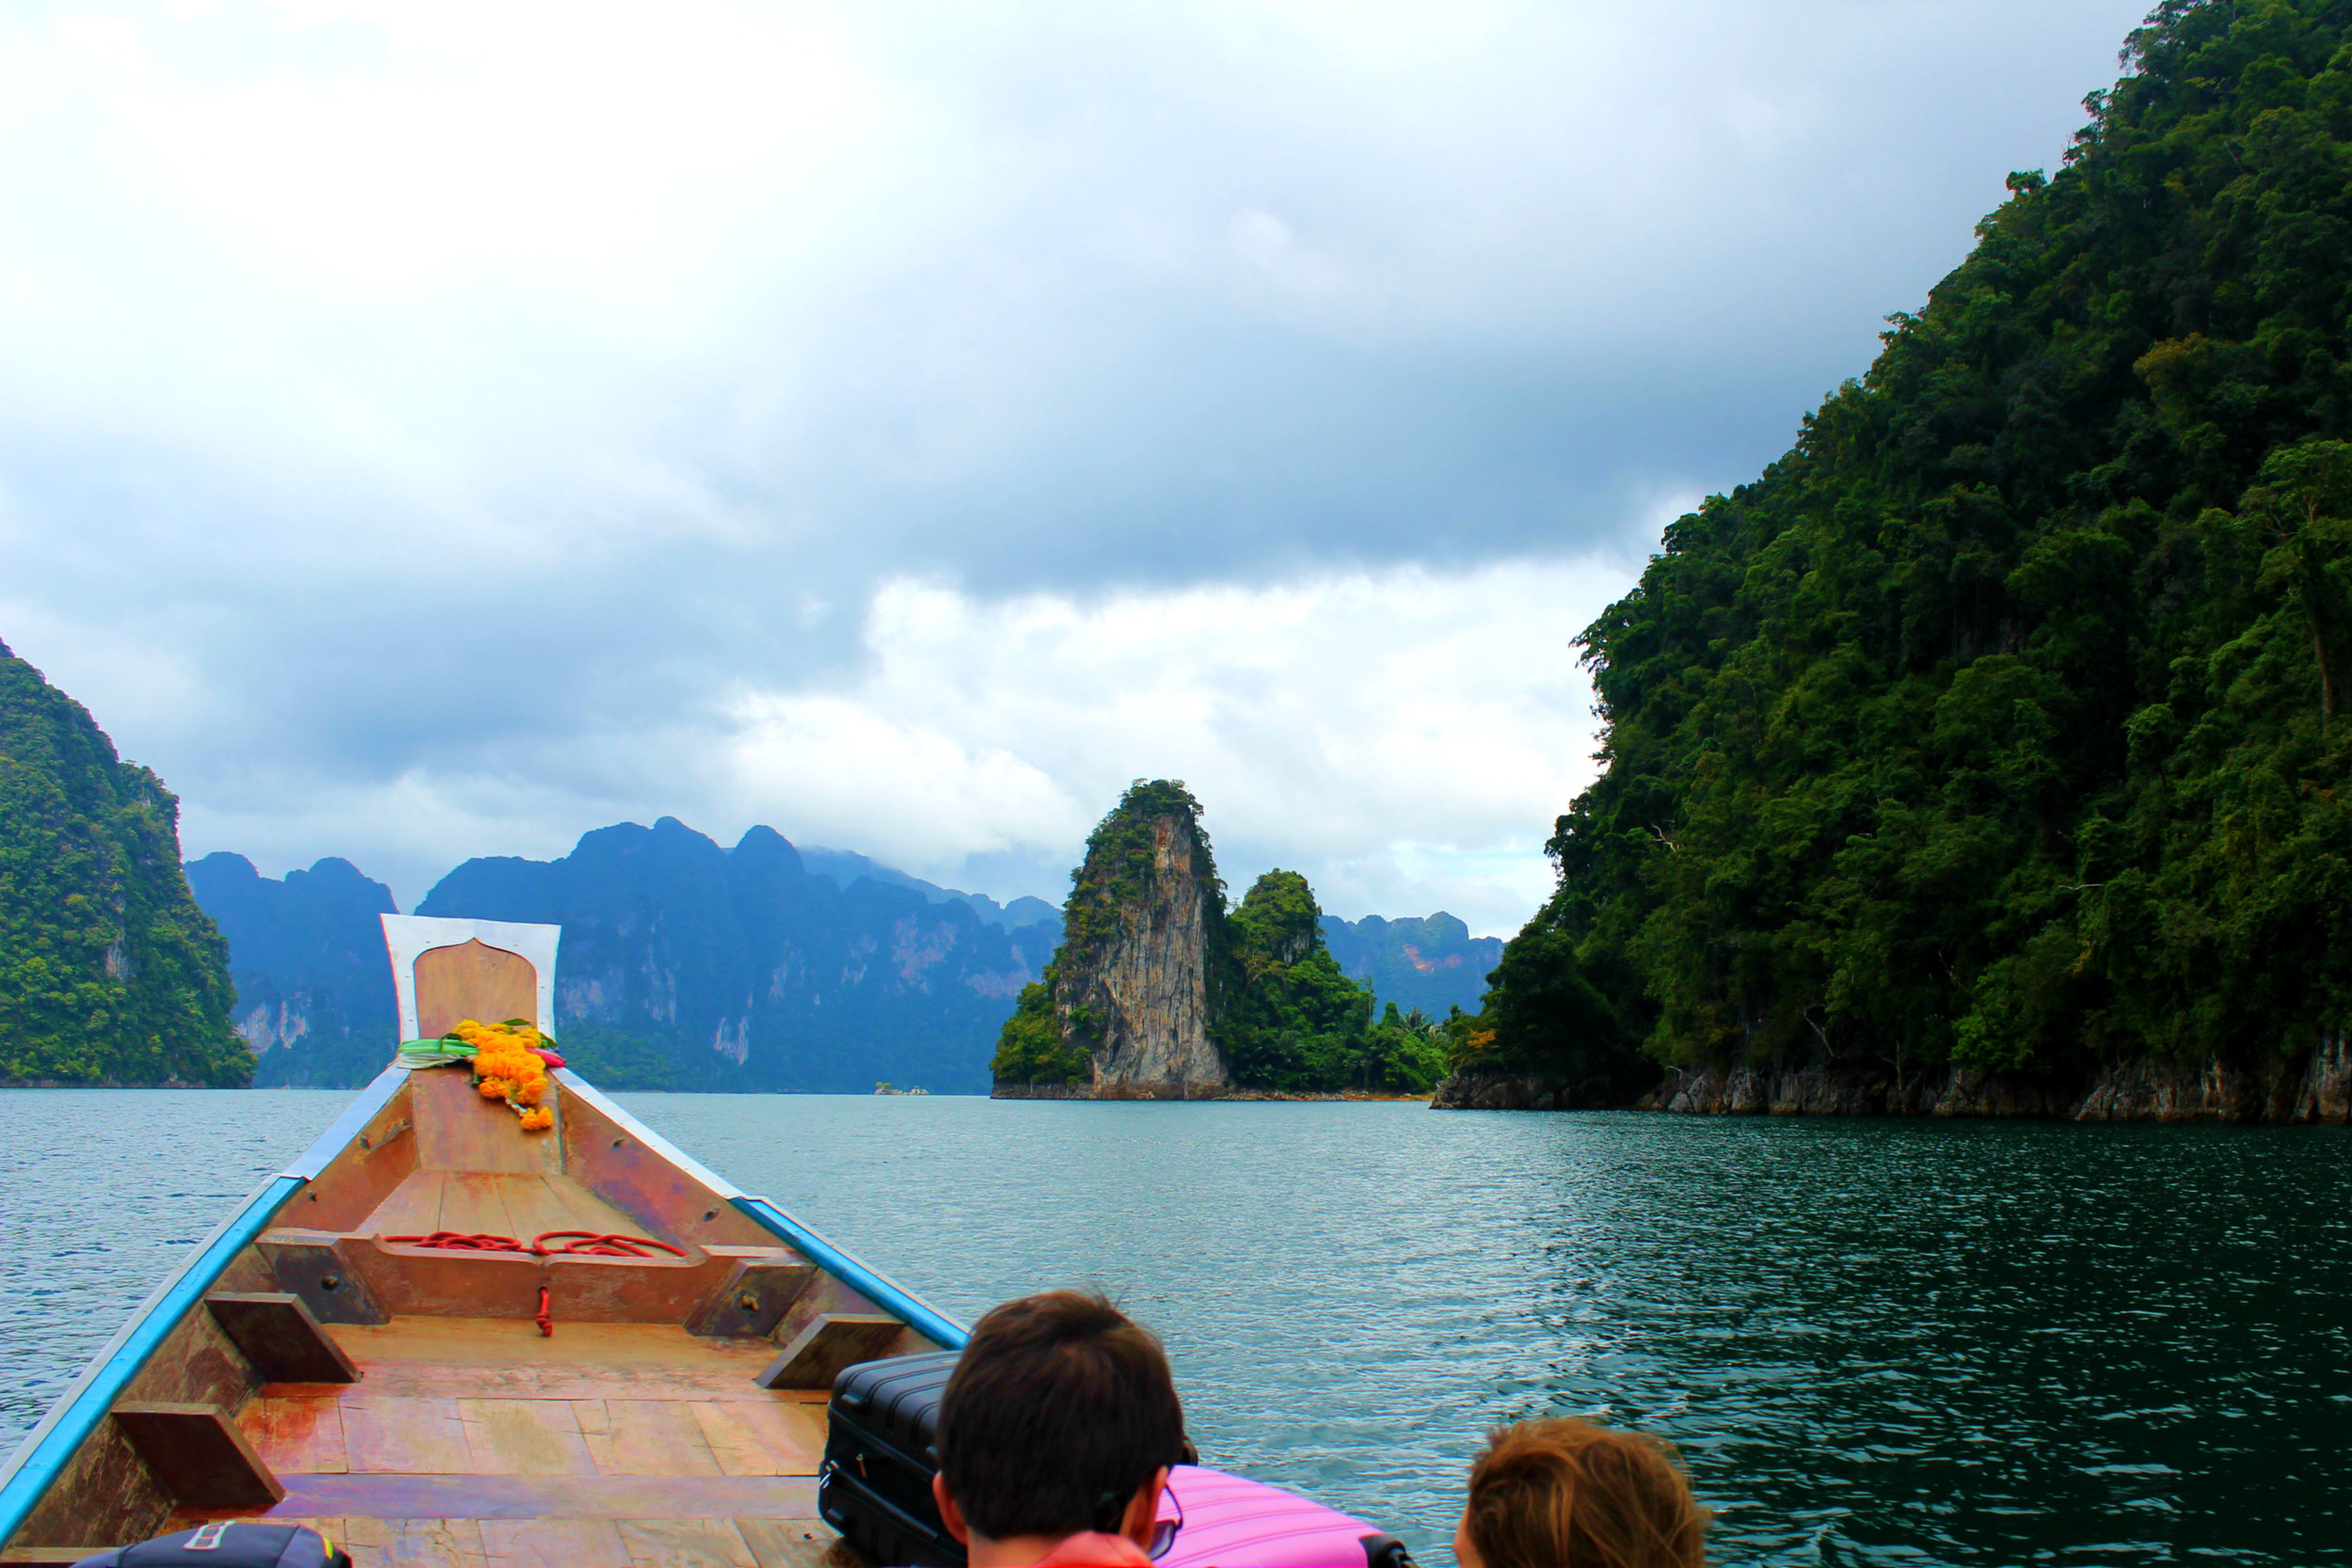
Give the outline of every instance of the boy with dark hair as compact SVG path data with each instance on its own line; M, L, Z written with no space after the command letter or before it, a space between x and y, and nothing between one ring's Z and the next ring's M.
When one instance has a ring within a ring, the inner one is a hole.
M944 1524L968 1548L971 1568L1004 1568L1041 1563L1147 1564L1173 1542L1173 1524L1158 1521L1158 1504L1170 1466L1183 1461L1186 1450L1182 1410L1165 1354L1156 1340L1101 1296L1061 1290L1003 1304L978 1321L945 1391L937 1428L941 1467L932 1484Z

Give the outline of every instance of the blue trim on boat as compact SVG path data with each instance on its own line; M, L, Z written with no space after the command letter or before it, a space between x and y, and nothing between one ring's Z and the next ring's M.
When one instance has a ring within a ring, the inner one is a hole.
M968 1330L763 1196L737 1196L729 1200L741 1212L792 1245L813 1262L945 1349L961 1350L970 1336Z
M6 1544L165 1338L245 1246L248 1245L291 1197L349 1145L398 1090L407 1074L396 1067L387 1069L346 1106L297 1161L251 1193L243 1206L215 1227L143 1302L0 1469L0 1545Z
M0 1544L11 1537L164 1340L238 1253L246 1247L305 1181L301 1176L280 1175L266 1181L134 1316L17 1455L0 1493Z
M660 1136L572 1070L564 1068L553 1074L565 1090L580 1097L641 1143L794 1247L818 1266L944 1348L961 1349L970 1331L766 1198L747 1194Z

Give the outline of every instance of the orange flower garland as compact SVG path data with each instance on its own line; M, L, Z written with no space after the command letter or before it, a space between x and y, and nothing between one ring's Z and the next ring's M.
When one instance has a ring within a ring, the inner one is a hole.
M474 1085L485 1099L502 1101L516 1113L523 1131L545 1131L553 1125L553 1111L538 1104L547 1088L547 1065L533 1053L546 1039L536 1029L516 1020L494 1025L469 1019L460 1022L449 1033L475 1048L472 1065Z

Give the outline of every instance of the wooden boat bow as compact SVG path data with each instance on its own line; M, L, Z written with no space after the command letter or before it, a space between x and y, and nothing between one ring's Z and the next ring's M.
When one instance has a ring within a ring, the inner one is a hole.
M219 1516L315 1521L367 1563L806 1564L832 1541L814 1507L826 1391L842 1365L961 1343L964 1328L765 1197L745 1194L664 1140L567 1069L551 1074L552 1129L525 1133L505 1107L481 1099L463 1066L379 1074L300 1159L261 1186L147 1299L0 1470L0 1562L54 1562ZM520 994L498 958L430 962L492 923L406 921L404 1013L466 1006L434 986L492 983ZM407 1241L437 1230L530 1239L553 1230L628 1235L663 1243L642 1256L453 1250ZM535 982L553 969L552 935L530 958Z

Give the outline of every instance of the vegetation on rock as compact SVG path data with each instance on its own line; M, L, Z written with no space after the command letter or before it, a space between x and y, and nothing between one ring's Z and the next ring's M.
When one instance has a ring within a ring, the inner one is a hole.
M251 1081L254 1058L230 1027L226 943L191 896L181 864L177 834L178 801L151 769L123 762L87 712L0 644L0 1082L240 1085Z
M2352 1019L2352 9L2333 0L2168 0L2126 43L2124 79L2086 101L2091 118L2056 174L2017 173L1969 259L1893 325L1869 373L1833 393L1763 477L1675 522L1639 585L1581 637L1607 729L1604 775L1556 825L1557 894L1507 951L1462 1065L1619 1070L1635 1042L1662 1064L1855 1063L1901 1076L1952 1068L2064 1076L2132 1055L2177 1062L2290 1058Z

